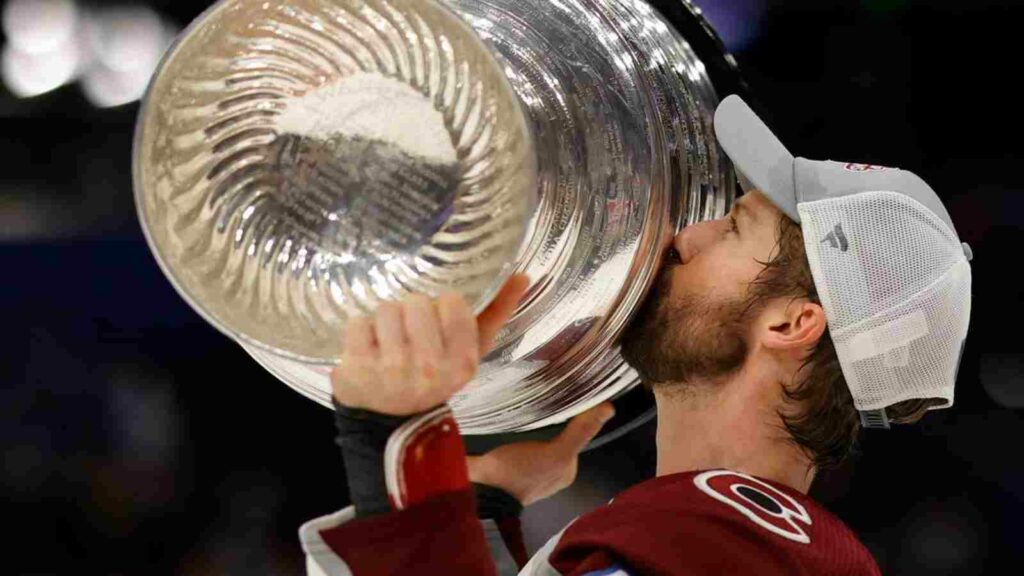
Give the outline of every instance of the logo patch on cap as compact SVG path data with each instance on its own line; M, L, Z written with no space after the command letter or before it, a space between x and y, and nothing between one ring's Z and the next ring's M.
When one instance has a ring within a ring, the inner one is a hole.
M834 228L821 242L823 243L827 243L833 248L839 249L843 252L847 251L849 246L847 238L840 224L837 224Z
M882 166L866 164L848 163L844 167L845 170L853 172L860 172L879 171L892 170L892 168Z
M795 542L808 544L812 541L803 527L812 525L811 517L804 507L790 496L770 485L745 474L722 470L702 473L693 479L699 489L713 498L730 506L758 525L773 533Z

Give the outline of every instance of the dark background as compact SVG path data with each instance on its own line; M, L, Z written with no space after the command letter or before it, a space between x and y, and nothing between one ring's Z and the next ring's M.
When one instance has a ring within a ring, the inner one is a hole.
M10 544L5 547L2 574L300 574L304 568L296 531L303 521L344 507L347 493L329 413L266 374L243 350L204 322L179 298L153 261L136 219L130 176L132 132L138 104L107 108L83 78L42 94L28 97L4 64L7 87L0 87L0 293L3 309L1 500ZM1022 384L1020 256L1022 235L1020 65L1024 3L991 1L829 0L704 0L701 4L735 54L759 102L758 111L797 156L898 166L923 176L944 199L962 239L974 247L972 320L953 409L931 413L917 426L867 433L857 460L817 481L811 493L846 521L868 545L887 574L953 575L1022 573L1024 552L1024 388ZM525 511L530 552L568 521L654 473L653 422L583 457L576 486ZM79 2L80 13L92 17L124 15L114 8L151 6L169 28L180 29L207 6L207 2L156 0L147 3ZM22 25L6 29L5 51Z

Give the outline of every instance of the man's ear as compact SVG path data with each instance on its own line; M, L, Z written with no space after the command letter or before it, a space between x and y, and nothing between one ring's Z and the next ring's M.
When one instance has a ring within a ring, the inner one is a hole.
M776 299L764 312L762 330L760 337L764 346L769 349L782 350L806 351L817 345L827 326L827 318L821 306L806 299L785 299Z

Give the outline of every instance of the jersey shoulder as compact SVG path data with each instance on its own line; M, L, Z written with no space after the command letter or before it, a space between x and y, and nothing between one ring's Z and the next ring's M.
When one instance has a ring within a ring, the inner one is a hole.
M784 485L730 470L713 470L668 475L648 480L621 493L607 505L577 519L566 529L552 555L553 564L567 558L586 556L588 547L605 547L643 573L700 573L728 568L727 572L771 574L831 574L874 575L880 573L874 559L852 531L837 517L807 496ZM692 572L678 572L670 568L689 565Z

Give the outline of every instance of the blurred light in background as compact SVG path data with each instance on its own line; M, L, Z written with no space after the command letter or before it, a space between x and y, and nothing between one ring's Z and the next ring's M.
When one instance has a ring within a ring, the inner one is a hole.
M979 377L984 388L991 399L1001 406L1009 408L1024 408L1024 360L1019 353L988 353L980 355L980 372Z
M0 243L20 241L26 239L53 237L57 231L74 228L73 216L66 210L62 210L60 205L47 190L37 186L20 186L15 188L8 186L0 191Z
M92 12L79 8L70 0L9 0L4 7L2 23L7 39L2 56L2 78L9 90L18 97L27 98L44 94L79 78L86 98L97 107L119 106L140 99L162 55L178 32L150 8L141 6L106 8Z
M87 37L93 58L91 65L82 78L82 87L89 100L98 107L109 107L118 106L141 98L153 73L163 54L173 40L176 30L165 24L155 12L145 7L108 9L91 17L87 29Z
M4 49L2 57L2 74L4 82L12 93L23 98L34 97L51 91L73 80L79 66L81 54L75 42L69 42L52 51L43 53L27 53L8 46Z
M741 52L760 36L763 18L767 10L767 0L694 0L719 34L727 48L732 52Z
M160 467L170 469L177 465L178 454L183 444L182 431L184 427L181 407L176 405L173 393L175 384L172 374L163 369L134 362L124 362L105 370L111 389L109 410L111 441L120 462L131 462L150 468Z
M78 21L79 13L72 0L9 0L4 7L2 27L11 46L19 51L30 54L40 54L52 52L73 40Z
M81 61L82 52L78 35L80 15L74 4L69 0L11 0L4 7L2 25L8 41L3 50L2 59L2 74L4 82L12 93L23 98L37 96L53 90L71 81L76 74Z
M983 571L983 560L987 551L987 523L981 511L966 497L956 496L943 501L930 501L921 503L910 513L904 539L898 573L934 576L944 575L979 574Z
M288 494L287 487L281 479L267 470L235 470L218 486L217 499L222 513L204 529L194 548L185 556L177 572L178 576L205 576L211 574L237 574L260 573L285 575L296 574L294 561L288 557L288 550L282 541L274 536L275 519L285 505Z

